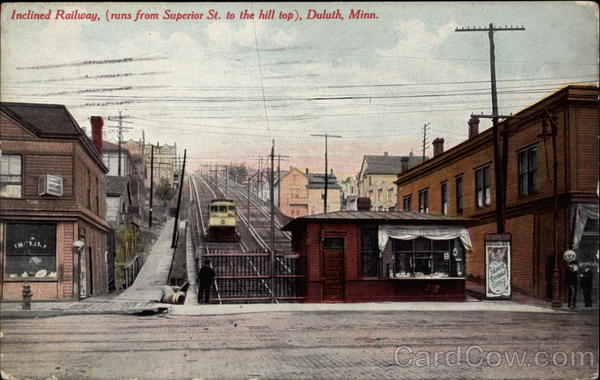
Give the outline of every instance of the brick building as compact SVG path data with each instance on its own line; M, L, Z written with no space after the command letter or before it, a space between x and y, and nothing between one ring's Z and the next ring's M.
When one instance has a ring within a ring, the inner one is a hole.
M499 128L508 130L508 158L506 190L506 231L512 234L512 287L517 291L540 298L552 299L551 278L555 261L553 243L554 227L558 237L558 244L561 296L565 300L567 290L564 281L565 263L562 259L562 253L569 248L574 248L580 265L591 265L594 269L594 285L597 290L598 246L598 87L572 85L562 89L517 113L515 118L500 122ZM463 216L477 220L469 229L473 244L473 252L468 261L468 273L474 280L485 281L484 233L496 233L496 221L492 129L478 133L479 120L469 120L469 139L447 151L443 151L443 139L434 140L434 158L397 176L397 199L400 210ZM553 219L553 162L552 139L539 136L543 133L542 123L546 116L545 110L557 117L558 130L556 138L558 171L558 219Z
M105 219L106 174L107 170L98 151L65 107L61 105L14 103L1 103L0 122L1 160L0 195L0 296L4 299L21 299L23 282L30 281L34 300L77 299L91 295L101 295L108 293L107 256L107 237L110 227Z
M471 245L468 232L465 227L470 221L465 218L456 218L423 214L411 212L338 211L325 214L309 215L295 219L283 227L283 230L292 231L292 252L300 258L300 270L306 277L306 288L300 291L306 298L306 302L371 302L394 301L464 301L465 279L464 262Z

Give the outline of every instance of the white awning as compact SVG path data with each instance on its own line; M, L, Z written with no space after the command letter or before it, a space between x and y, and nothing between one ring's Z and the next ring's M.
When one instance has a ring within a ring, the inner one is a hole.
M588 219L599 219L599 208L597 204L577 204L575 210L575 218L573 230L573 234L572 249L577 250L579 247L580 242Z
M445 226L418 226L396 225L380 225L378 235L380 251L384 251L390 239L411 240L422 237L434 240L451 240L459 237L466 251L469 252L472 250L472 246L469 233L467 229L463 227Z

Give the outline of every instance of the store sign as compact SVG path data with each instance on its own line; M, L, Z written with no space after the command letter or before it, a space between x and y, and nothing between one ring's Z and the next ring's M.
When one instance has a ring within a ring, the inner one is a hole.
M38 177L38 195L44 195L49 194L47 195L62 196L63 194L63 180L62 176L48 174Z
M511 234L485 234L486 275L486 297L489 299L505 299L510 298L511 294Z

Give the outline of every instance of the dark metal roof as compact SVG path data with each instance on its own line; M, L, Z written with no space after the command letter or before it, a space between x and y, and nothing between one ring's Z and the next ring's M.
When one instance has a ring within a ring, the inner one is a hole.
M364 160L367 165L364 174L386 174L395 175L423 161L421 156L406 156L374 155L365 155Z
M324 189L325 185L325 174L317 173L309 173L305 175L309 178L308 188L313 189ZM341 186L338 184L336 176L329 174L327 178L328 189L341 189Z
M283 227L282 230L291 230L300 225L311 222L319 223L320 222L324 223L329 222L335 223L344 222L382 222L396 224L435 224L439 225L448 224L466 224L473 220L468 218L453 217L441 215L402 211L366 211L344 210L322 214L308 215L303 217L297 218Z
M51 104L1 102L0 107L5 113L25 127L40 137L53 138L74 138L78 139L92 157L107 174L108 170L104 164L101 157L89 138L83 131L64 105Z

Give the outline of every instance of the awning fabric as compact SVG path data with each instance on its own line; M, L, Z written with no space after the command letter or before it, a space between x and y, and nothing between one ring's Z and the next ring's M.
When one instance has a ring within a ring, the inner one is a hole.
M577 250L579 246L585 227L586 223L589 218L594 219L599 219L599 208L597 204L577 204L575 210L575 218L573 232L573 236L572 249Z
M434 240L451 240L459 237L466 251L469 252L472 250L472 246L469 233L466 228L462 227L448 226L417 226L395 225L380 225L378 236L380 252L384 251L390 239L411 240L422 237Z

